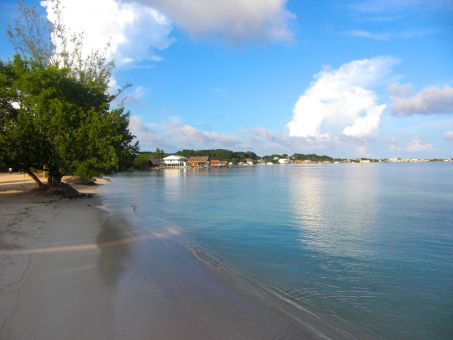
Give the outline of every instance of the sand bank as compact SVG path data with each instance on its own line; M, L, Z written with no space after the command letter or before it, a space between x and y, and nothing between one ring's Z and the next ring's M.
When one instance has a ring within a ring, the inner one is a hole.
M315 318L308 320L289 317L279 305L272 304L266 295L248 283L234 280L219 267L204 264L191 252L172 240L172 235L159 234L151 228L134 228L125 223L122 216L97 209L101 202L97 197L69 200L46 194L9 194L0 196L0 301L0 339L275 339L324 338L316 329L322 329ZM323 329L324 334L333 335L331 329Z

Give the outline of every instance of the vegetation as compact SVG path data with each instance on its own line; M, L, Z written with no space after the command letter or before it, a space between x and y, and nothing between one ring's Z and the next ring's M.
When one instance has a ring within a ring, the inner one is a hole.
M21 2L22 20L17 20L15 29L9 29L8 33L18 52L12 60L0 63L0 146L1 162L15 168L20 168L32 176L40 186L44 186L34 174L35 170L45 170L49 174L48 187L52 189L61 186L62 175L77 175L87 180L114 171L123 169L131 164L138 150L138 144L133 142L133 137L128 129L129 115L121 105L114 108L112 103L116 96L108 94L108 85L113 65L105 60L101 53L96 52L84 59L82 55L82 38L76 36L69 38L75 48L69 52L64 48L57 51L50 42L50 37L44 38L41 33L52 31L44 26L35 9L26 8ZM69 45L63 25L57 23L53 30L56 37L62 40L62 47ZM49 46L53 46L53 54L49 50Z
M335 160L332 157L324 155L310 154L300 154L296 153L291 157L295 160L306 160L318 162L322 162L326 161L331 162Z
M165 157L165 155L164 150L162 150L158 148L157 147L155 152L140 152L138 153L133 161L132 165L134 169L145 169L149 168L150 162L153 159L160 159L164 157Z
M183 156L188 158L192 156L204 156L208 155L212 159L216 159L222 161L226 161L236 163L243 161L247 158L250 158L256 160L259 158L255 153L250 151L242 152L237 152L224 149L208 149L206 150L182 150L175 153L175 154Z
M263 162L264 161L267 162L277 163L279 158L286 158L289 156L286 154L281 154L283 155L277 154L273 154L269 155L266 155L262 157Z

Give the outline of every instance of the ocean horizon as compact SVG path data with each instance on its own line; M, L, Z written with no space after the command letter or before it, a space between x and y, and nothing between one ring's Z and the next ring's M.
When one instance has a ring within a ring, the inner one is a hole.
M132 227L150 229L163 235L175 235L189 247L197 249L232 270L305 310L338 327L380 338L419 339L447 339L453 335L453 228L453 166L445 163L417 163L413 164L361 164L291 165L198 169L181 169L127 172L113 176L111 183L100 190L105 208L121 213Z

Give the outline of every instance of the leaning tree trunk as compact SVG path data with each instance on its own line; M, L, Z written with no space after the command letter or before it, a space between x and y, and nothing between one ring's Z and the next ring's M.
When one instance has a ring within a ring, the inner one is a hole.
M24 171L33 179L40 188L44 188L45 186L41 181L34 173L34 172L29 169L25 169Z

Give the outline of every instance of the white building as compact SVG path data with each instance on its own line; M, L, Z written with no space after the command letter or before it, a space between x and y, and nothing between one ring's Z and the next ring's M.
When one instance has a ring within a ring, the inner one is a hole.
M289 164L290 162L290 160L286 158L282 158L278 160L278 163L281 164Z
M162 159L164 166L175 167L185 167L187 164L187 158L182 156L176 155L171 155L166 157Z

